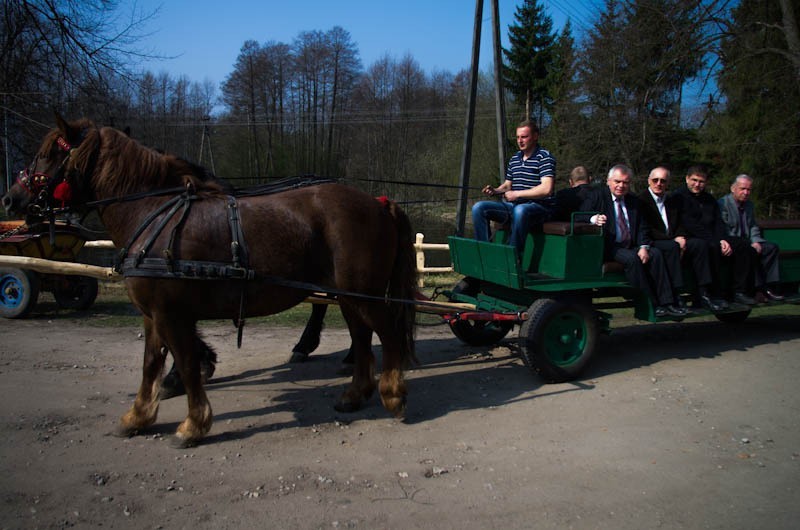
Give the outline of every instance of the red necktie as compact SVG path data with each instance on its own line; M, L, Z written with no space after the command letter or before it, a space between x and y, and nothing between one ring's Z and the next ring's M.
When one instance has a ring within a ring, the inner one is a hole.
M619 241L622 246L627 248L630 243L630 232L627 224L622 206L622 199L616 199L617 207L617 228L619 236Z

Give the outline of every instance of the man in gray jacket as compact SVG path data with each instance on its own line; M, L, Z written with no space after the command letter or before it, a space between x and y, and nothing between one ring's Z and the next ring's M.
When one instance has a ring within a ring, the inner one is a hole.
M753 178L745 174L740 174L733 180L731 187L731 193L719 199L720 211L728 236L732 238L741 238L748 241L754 254L756 299L761 302L785 299L774 289L779 281L779 264L778 259L779 247L775 244L764 239L754 216L754 205L749 199L752 189Z

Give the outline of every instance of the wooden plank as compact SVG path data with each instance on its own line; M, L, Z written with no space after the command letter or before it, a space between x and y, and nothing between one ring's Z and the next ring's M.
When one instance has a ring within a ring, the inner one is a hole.
M105 280L120 281L124 278L109 267L102 267L78 263L58 261L22 256L0 256L0 266L20 268L47 274L55 274L78 275L92 277Z

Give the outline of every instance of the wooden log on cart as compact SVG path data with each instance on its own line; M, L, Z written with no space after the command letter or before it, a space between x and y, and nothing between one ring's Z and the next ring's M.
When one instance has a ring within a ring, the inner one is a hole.
M119 281L123 279L121 275L117 273L111 268L78 263L50 260L39 258L20 256L0 256L0 266L5 266L36 271L37 272L47 274L60 274L86 276L104 280Z

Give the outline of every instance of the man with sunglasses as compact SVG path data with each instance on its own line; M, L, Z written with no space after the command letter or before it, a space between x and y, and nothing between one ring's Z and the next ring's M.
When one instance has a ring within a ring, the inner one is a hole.
M661 165L651 170L648 179L648 188L639 194L642 206L642 214L650 229L650 234L653 240L652 245L661 251L669 275L675 290L680 291L685 285L681 265L682 260L686 260L690 265L695 277L694 307L704 307L713 312L721 311L728 305L725 301L712 297L710 287L712 283L708 246L704 240L694 237L688 237L680 219L679 202L676 197L668 195L667 190L669 185L670 171Z

